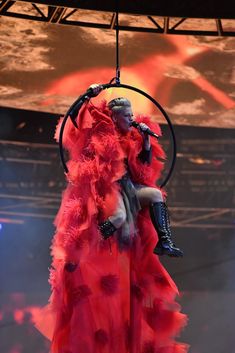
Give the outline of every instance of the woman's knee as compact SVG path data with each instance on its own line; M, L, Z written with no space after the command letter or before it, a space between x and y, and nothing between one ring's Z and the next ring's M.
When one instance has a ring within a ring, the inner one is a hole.
M161 202L163 201L163 197L161 191L158 189L152 189L152 191L150 197L150 202L152 203L157 202Z
M148 206L149 204L157 202L161 202L163 201L163 197L161 192L159 189L151 187L143 187L137 191L137 195L139 200L142 207Z

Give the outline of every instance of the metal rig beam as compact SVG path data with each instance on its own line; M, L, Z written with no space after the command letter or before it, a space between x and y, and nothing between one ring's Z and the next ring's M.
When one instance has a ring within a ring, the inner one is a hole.
M167 7L163 1L156 4L152 4L148 2L144 3L138 1L132 2L128 2L120 1L119 12L126 15L124 23L120 22L119 29L122 31L145 32L150 33L184 35L211 36L221 36L226 37L231 36L235 36L235 23L231 24L233 17L231 9L225 3L220 9L210 5L198 7L196 2L193 7L186 2L182 5L175 7L172 3ZM33 2L28 0L20 1L1 0L0 3L0 16L4 16L23 19L70 26L75 26L105 29L116 29L115 22L115 12L116 8L114 3L105 1L80 1L72 0L68 1L62 0L37 0ZM137 20L136 25L133 25L133 18L141 18L140 24ZM89 11L93 13L89 21ZM103 19L110 17L109 22ZM210 25L213 20L213 26ZM87 14L87 18L83 13Z

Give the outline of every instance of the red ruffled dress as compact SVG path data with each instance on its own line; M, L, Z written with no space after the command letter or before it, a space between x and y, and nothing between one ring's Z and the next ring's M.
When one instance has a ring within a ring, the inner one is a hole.
M64 133L64 146L69 151L68 174L68 185L62 196L61 206L55 220L56 230L51 247L52 263L49 282L52 290L49 304L42 309L41 316L34 325L51 341L51 353L185 353L189 349L186 344L176 342L174 337L179 335L181 329L187 322L186 316L180 312L180 306L175 301L178 291L176 285L152 251L158 238L149 218L148 210L140 210L137 221L138 233L133 239L130 247L124 250L119 248L116 235L106 240L102 239L97 227L98 223L114 213L121 186L116 182L126 173L124 159L127 158L133 182L153 187L161 172L162 164L158 157L164 157L164 152L156 140L152 140L153 160L151 165L143 164L137 157L142 148L142 138L136 128L123 137L118 134L106 108L104 101L98 109L89 103L84 105L77 119L79 130L68 120ZM155 133L160 134L159 126L150 122L149 117L139 116L138 121L146 122ZM61 120L57 126L56 138L58 138Z

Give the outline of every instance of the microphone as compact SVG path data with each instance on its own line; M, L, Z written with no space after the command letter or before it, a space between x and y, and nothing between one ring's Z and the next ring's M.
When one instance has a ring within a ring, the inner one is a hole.
M142 130L140 124L135 121L132 121L131 123L131 127L132 126L138 129L139 128L142 132L147 134L156 138L159 138L159 135L158 135L152 131L148 128L146 130Z

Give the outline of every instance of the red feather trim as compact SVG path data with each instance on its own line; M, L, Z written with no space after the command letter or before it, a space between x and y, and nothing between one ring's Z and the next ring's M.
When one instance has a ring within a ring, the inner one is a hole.
M83 106L77 118L78 129L75 128L69 118L64 131L63 145L69 152L68 171L68 185L62 196L62 201L60 209L55 220L56 232L51 245L52 265L50 273L50 281L52 292L47 310L42 311L43 319L37 321L37 328L52 340L51 353L111 353L186 353L187 345L176 343L173 338L187 322L186 316L180 313L175 300L178 290L175 284L152 251L157 241L157 236L145 210L138 215L138 227L139 235L134 239L132 248L120 252L115 236L106 241L102 240L98 228L98 223L114 213L117 206L119 187L117 182L126 172L124 159L127 158L132 178L134 182L156 187L156 182L160 175L163 167L164 152L158 141L152 138L153 160L151 165L142 164L138 157L142 147L142 138L136 129L132 129L130 133L124 136L118 134L112 121L104 100L98 108L88 103ZM153 131L160 135L160 127L146 116L139 116L136 121L148 124ZM58 140L62 120L60 119L54 137Z

